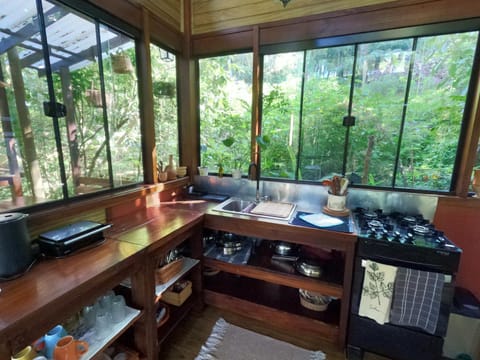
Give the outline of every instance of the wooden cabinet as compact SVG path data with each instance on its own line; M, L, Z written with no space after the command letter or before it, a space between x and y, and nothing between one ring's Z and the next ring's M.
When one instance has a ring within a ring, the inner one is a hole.
M108 239L101 245L62 259L47 259L35 264L29 272L15 280L0 284L2 290L0 298L0 359L6 359L37 339L56 325L63 322L77 313L85 306L94 302L97 298L116 286L124 279L129 276L133 277L132 290L137 292L142 286L145 269L141 260L143 253L142 248L131 244L125 244ZM140 303L133 303L132 306L141 312L135 311L123 325L119 325L112 334L111 338L102 343L96 343L92 348L100 349L115 339L132 324L141 318L143 314L143 309Z
M290 225L281 221L266 220L241 216L221 215L206 213L204 226L208 229L227 232L261 239L260 246L256 247L247 264L238 265L204 256L204 266L213 269L220 270L218 275L204 277L204 297L206 303L261 320L282 328L319 335L323 338L336 342L343 347L345 342L350 296L352 270L356 235L348 233L343 233ZM328 261L321 278L310 278L302 275L290 267L272 264L271 257L273 253L271 242L277 240L330 250L336 255ZM318 312L307 309L300 305L299 288L335 297L326 311Z
M178 323L194 307L202 308L202 280L200 266L200 261L202 254L202 245L203 213L195 211L172 208L160 208L156 207L129 215L112 219L114 223L118 224L117 229L111 235L120 242L145 247L145 254L142 260L145 267L145 271L141 289L131 290L132 299L143 308L145 314L142 321L135 324L133 328L135 346L150 359L156 359L162 342ZM177 308L170 306L169 319L160 326L157 322L157 316L160 304L162 293L178 280L187 277L192 282L192 294L186 302ZM160 285L155 283L155 272L160 259L164 258L171 250L182 246L188 247L188 256L180 272L165 283Z
M103 342L92 344L92 350L81 359L88 359L120 337L129 338L131 346L141 354L142 358L151 359L158 358L158 344L188 312L195 305L201 306L202 282L199 261L201 254L201 240L203 213L185 210L152 208L109 220L114 226L107 232L107 240L99 246L81 251L62 259L47 259L34 265L30 271L17 279L0 284L0 359L7 359L36 340L56 325L65 321L81 311L83 307L92 303L107 291L114 288L118 291L125 291L130 309L124 322L115 326ZM156 289L155 278L155 267L157 259L172 249L184 243L189 243L191 260L179 277L188 276L192 284L192 296L164 326L157 327L156 319L157 301L162 290ZM130 289L124 287L126 278Z

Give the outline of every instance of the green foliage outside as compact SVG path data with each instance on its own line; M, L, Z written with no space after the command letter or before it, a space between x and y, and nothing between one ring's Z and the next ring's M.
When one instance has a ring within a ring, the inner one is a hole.
M472 32L413 39L404 39L337 47L263 56L262 121L261 133L271 138L270 146L261 152L262 177L312 181L318 182L325 178L342 172L344 167L355 183L372 186L441 191L450 190L461 132L461 127L478 32ZM249 141L251 117L249 110L251 65L239 55L200 60L201 140L207 151L203 153L202 160L211 159L210 165L229 159L218 140L231 136ZM343 126L343 117L349 115L349 105L357 123L350 130L347 143L347 128ZM344 165L345 148L347 157Z

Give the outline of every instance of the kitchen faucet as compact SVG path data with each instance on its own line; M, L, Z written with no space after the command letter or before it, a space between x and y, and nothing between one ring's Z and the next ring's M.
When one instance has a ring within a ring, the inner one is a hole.
M252 162L249 166L248 171L248 178L251 180L256 180L256 195L255 202L258 203L260 202L259 182L260 177L258 165L256 163Z

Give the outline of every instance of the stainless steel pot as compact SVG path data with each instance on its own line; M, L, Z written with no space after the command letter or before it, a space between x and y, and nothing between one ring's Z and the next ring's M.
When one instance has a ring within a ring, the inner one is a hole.
M297 246L294 244L282 241L278 241L275 245L275 249L274 250L276 254L281 255L293 255L295 252L296 254Z
M296 267L297 271L306 276L311 277L318 278L322 276L323 270L321 264L317 261L311 259L301 258L296 262Z
M242 249L242 243L239 241L228 241L223 243L223 255L232 255L238 251Z

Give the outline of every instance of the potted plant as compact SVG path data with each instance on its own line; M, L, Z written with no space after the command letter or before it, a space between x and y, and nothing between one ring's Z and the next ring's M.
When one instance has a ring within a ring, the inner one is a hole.
M174 97L175 93L175 85L173 82L161 81L154 81L152 85L153 89L152 89L154 96L159 97Z
M238 157L234 159L234 166L232 170L232 178L235 179L241 179L242 175L241 168L241 158L238 158Z
M206 154L207 150L207 146L203 144L203 145L200 146L200 152L204 154L202 155L201 159L202 163L199 167L198 165L198 171L200 176L208 176L208 172L209 170L207 165L207 161L209 158L210 157Z

